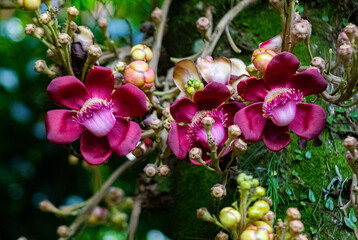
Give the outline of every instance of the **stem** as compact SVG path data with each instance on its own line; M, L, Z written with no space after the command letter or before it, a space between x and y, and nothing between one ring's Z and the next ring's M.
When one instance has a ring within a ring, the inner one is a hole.
M143 199L141 195L138 195L135 200L131 216L129 226L128 235L127 240L134 240L135 233L138 225L139 218L141 211Z
M209 47L205 48L201 55L201 57L205 57L212 54L213 50L214 50L216 45L219 40L221 35L223 32L225 28L233 19L236 15L246 7L251 4L256 2L258 0L244 0L240 2L234 7L226 14L225 14L217 25L214 32L211 37L211 41Z
M87 57L87 58L84 65L82 69L81 77L81 81L84 82L88 67L89 67L90 63L89 57Z
M247 216L246 212L247 208L247 201L249 193L250 192L246 190L242 190L241 192L240 190L240 212L241 216L240 227L239 232L240 230L240 235L245 230L246 224L246 220Z
M69 239L76 233L78 228L81 226L84 221L88 219L93 210L103 198L107 192L109 188L118 177L129 168L133 165L141 160L141 158L137 158L132 161L128 161L123 164L115 170L112 174L102 186L98 192L90 198L87 205L80 214L71 225L68 229L68 231L67 236L62 239L65 240Z
M164 0L162 7L162 20L160 23L159 28L155 37L155 41L152 48L152 59L149 64L150 68L151 67L155 74L155 85L159 87L162 85L158 82L157 73L158 65L160 56L160 52L162 44L162 37L163 39L165 25L169 9L170 3L171 5L171 0Z
M296 4L296 0L289 0L287 1L289 2L285 1L285 9L286 20L284 28L283 37L282 48L282 52L285 51L289 51L291 43L291 27L293 20L295 16Z
M234 52L239 54L241 53L241 49L238 48L240 47L237 47L233 39L232 38L230 33L229 30L228 26L226 26L225 29L226 35L228 39L229 44Z

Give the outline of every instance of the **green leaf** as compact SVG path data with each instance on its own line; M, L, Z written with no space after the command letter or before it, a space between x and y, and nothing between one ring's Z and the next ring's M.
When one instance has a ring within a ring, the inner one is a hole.
M312 190L310 188L309 190L309 194L308 197L309 195L309 199L311 202L315 202L316 201L315 196Z
M305 154L305 158L309 160L310 158L311 160L311 152L309 151L308 150Z
M355 215L354 209L352 208L349 213L349 217L352 222L355 223L357 222L357 219Z
M329 17L327 16L323 16L322 19L323 21L328 22L329 21Z
M355 227L355 225L350 218L344 217L344 221L347 227L351 228L353 231Z
M297 154L301 154L303 152L301 150L297 149L296 149L293 151Z
M302 14L304 10L303 6L299 5L298 7L297 5L297 11L301 14ZM343 19L342 18L342 20L343 20Z
M352 112L348 115L355 120L357 120L358 118L358 112Z
M345 109L341 107L338 107L336 110L336 112L343 113L345 113Z
M327 122L330 124L332 124L333 120L333 116L328 116L327 118Z
M292 172L293 177L294 176L298 176L298 174L294 169Z
M331 211L334 209L334 203L331 197L329 197L326 202L325 205L326 208Z
M301 200L309 198L307 197L309 196L305 193L301 193L303 194L299 194L301 195L299 196Z
M286 188L285 193L286 191L286 194L290 196L291 194L292 196L292 192L290 188Z
M345 26L347 26L349 23L348 19L346 18L342 18L342 24Z
M312 234L316 234L318 231L318 229L313 227L310 227L310 230Z
M296 155L295 159L301 161L303 160L303 157L300 155Z
M302 206L306 206L306 203L302 201L300 201L300 203Z

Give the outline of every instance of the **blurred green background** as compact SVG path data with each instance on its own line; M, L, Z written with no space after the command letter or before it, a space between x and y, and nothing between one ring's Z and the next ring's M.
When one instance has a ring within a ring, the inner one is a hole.
M69 164L67 150L60 146L55 146L48 142L45 137L44 118L46 111L56 107L48 100L45 91L50 79L33 71L34 62L39 59L46 59L46 48L41 42L24 34L24 27L32 21L33 13L15 9L2 9L0 15L0 156L0 240L7 240L25 236L31 239L57 239L56 230L59 225L71 223L71 219L60 219L51 214L41 212L38 208L39 201L49 199L56 205L72 204L86 199L92 195L90 173L79 164L74 166ZM340 110L323 105L333 117L323 134L323 147L313 148L311 142L306 150L299 153L295 137L289 148L276 156L262 149L260 144L253 145L251 149L261 149L260 152L251 151L241 159L240 168L257 176L260 175L262 182L274 192L279 192L277 214L282 217L288 204L299 207L303 214L307 232L318 239L325 239L329 238L325 231L338 239L353 239L352 231L340 223L335 223L331 215L313 211L316 205L309 202L305 196L309 190L313 191L317 199L334 174L334 166L338 165L344 178L352 175L344 159L344 150L341 146L342 140L350 130L343 116L339 119ZM210 199L209 188L217 182L216 176L186 162L171 159L170 165L176 169L167 179L158 179L162 190L171 193L173 200L171 208L156 212L144 211L140 221L138 239L166 239L160 232L148 230L158 229L171 239L211 239L218 230L215 226L195 220L195 208L208 207L214 213L219 210L220 205ZM213 4L214 23L218 21L236 2L232 0L172 0L168 22L168 30L163 42L163 52L159 70L164 72L173 64L168 61L168 56L183 57L193 54L201 43L200 36L195 27L195 20L203 15L206 7ZM93 1L76 0L66 2L67 7L74 5L81 11L81 17L76 19L76 23L90 26L100 44L104 39L95 23L97 15L88 12L103 5L110 20L109 33L119 46L126 44L130 36L128 22L133 30L133 41L138 44L145 35L139 31L141 23L150 19L151 10L162 2L157 0ZM235 41L243 51L241 55L235 54L228 46L226 36L222 37L213 56L241 57L248 65L252 51L259 43L279 34L281 28L278 14L266 1L262 0L240 13L229 27ZM358 1L318 0L316 1L300 1L299 12L313 24L312 47L314 55L327 58L329 48L334 48L336 38L340 30L349 22L358 23ZM125 239L124 235L106 226L88 228L79 239ZM135 181L145 162L126 173L116 184L125 190L127 195L134 195ZM105 176L124 160L113 156L109 163L100 167ZM303 44L299 44L295 52L301 62L307 65L309 60ZM269 175L270 158L278 172L278 177ZM304 180L305 184L297 183L297 176ZM331 128L339 129L338 134L332 134ZM230 197L226 202L235 198L232 190ZM65 15L62 10L60 20L64 19ZM235 190L235 186L232 181L230 186ZM311 227L320 231L312 231ZM331 169L328 174L327 166ZM286 166L293 171L288 171Z

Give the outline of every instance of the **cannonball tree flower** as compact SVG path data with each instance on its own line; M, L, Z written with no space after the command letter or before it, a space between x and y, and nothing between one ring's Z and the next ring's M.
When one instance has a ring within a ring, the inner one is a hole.
M292 53L284 52L275 56L268 64L264 79L257 79L252 77L240 82L237 87L239 95L245 100L258 103L252 104L240 110L234 117L234 123L238 125L242 131L244 138L248 141L254 142L258 141L261 135L266 146L273 151L280 151L290 143L291 139L289 129L290 129L298 136L306 140L310 140L319 135L325 126L326 118L326 113L319 105L304 103L304 97L309 95L321 93L326 89L327 83L317 69L309 69L300 73L296 73L299 66L299 61Z
M205 89L195 92L193 97L193 101L186 97L182 97L176 100L172 105L170 109L170 112L175 121L171 123L171 128L169 132L167 141L169 146L175 155L180 159L184 159L191 148L200 148L202 151L202 159L208 164L211 160L207 153L210 153L210 148L207 139L207 133L202 123L203 118L210 117L214 119L214 123L211 130L211 135L214 140L215 138L215 143L218 148L218 153L222 150L225 143L228 138L228 127L233 124L233 118L236 112L242 107L241 103L235 102L224 103L230 96L230 91L224 84L216 82L211 82L203 88ZM192 164L200 165L199 163L191 159ZM227 150L223 155L227 154Z
M114 78L111 69L103 67L96 66L88 72L84 85L78 78L70 76L60 77L52 80L47 89L48 97L56 104L73 110L52 110L47 112L45 121L46 127L46 134L49 141L55 144L67 144L72 142L81 137L80 142L80 148L82 155L87 163L94 165L102 164L110 157L113 152L120 156L124 156L133 150L136 146L141 136L141 130L138 124L132 121L127 120L126 117L142 116L146 111L146 98L144 93L132 84L125 84L112 93L114 86Z

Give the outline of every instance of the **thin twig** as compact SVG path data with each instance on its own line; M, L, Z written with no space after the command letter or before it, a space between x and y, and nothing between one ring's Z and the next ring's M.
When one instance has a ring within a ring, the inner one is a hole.
M136 198L134 203L133 208L131 215L129 226L128 235L127 240L134 240L135 233L138 225L139 218L141 211L142 207L143 197L140 193Z
M93 210L103 198L107 192L109 188L118 177L129 168L133 165L141 160L143 158L137 158L132 161L128 161L126 162L115 170L112 174L102 186L98 192L90 199L87 205L80 214L71 225L68 229L67 236L61 239L65 240L70 239L77 231L77 230L89 216L92 212Z
M205 57L209 55L211 55L225 28L233 19L236 15L246 7L251 4L256 2L258 0L244 0L240 2L226 14L225 14L217 25L214 32L211 37L211 41L209 47L205 48L201 55L201 57Z

